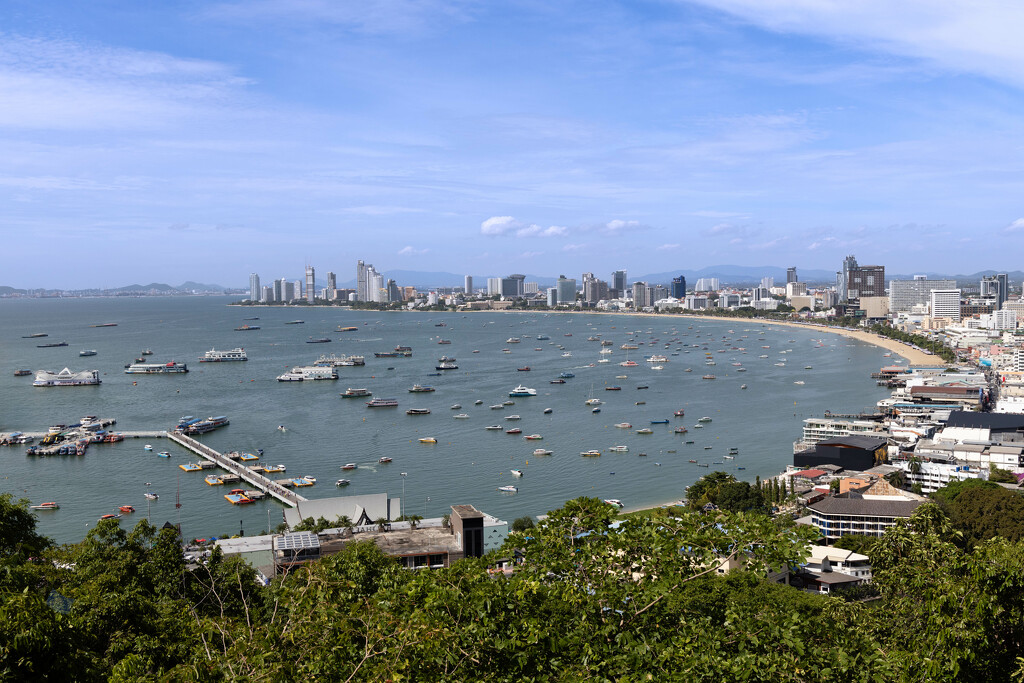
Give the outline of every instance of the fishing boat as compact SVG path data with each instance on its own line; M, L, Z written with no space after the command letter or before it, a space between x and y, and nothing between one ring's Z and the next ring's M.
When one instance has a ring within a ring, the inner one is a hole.
M32 374L32 369L19 369L14 371L14 376L27 376Z

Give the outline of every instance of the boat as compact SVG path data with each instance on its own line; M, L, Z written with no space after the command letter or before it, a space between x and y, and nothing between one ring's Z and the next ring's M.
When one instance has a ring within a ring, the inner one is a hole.
M460 413L453 416L453 419L468 419L469 415L465 413Z
M639 401L635 402L635 405L639 406L640 405L644 405L647 403L644 401Z
M482 399L478 399L474 401L474 405L482 405L483 403Z
M64 347L69 345L66 341L61 341L63 342L49 343L37 345L37 348L45 348Z
M95 350L82 350L79 352L79 356L82 357L95 356L98 352Z
M346 463L345 465L341 466L341 469L344 470L348 471L349 470L353 470L357 469L357 465L354 463Z
M559 378L558 379L554 379L550 380L549 384L566 384L566 380Z
M651 419L650 424L668 424L670 420L666 419L661 419L663 420L652 420Z
M526 435L525 434L524 439L529 440L542 440L543 436L539 434L532 434L530 435Z
M352 481L348 479L339 479L334 483L339 487L343 487L349 485Z
M716 379L716 376L712 374L702 375L702 379L708 380L712 380Z
M678 427L674 429L674 433L681 434L686 434L689 430L685 427Z
M726 455L722 458L729 460L735 459L735 456L733 455Z
M125 513L135 513L135 508L130 505L123 505L118 508L120 512Z
M636 430L637 435L638 434L652 434L653 432L654 431L649 428L643 428Z
M523 385L519 385L509 392L509 397L521 397L536 396L537 393L536 389L530 388Z
M562 372L559 374L559 378L566 379L573 378L575 377L574 373L570 372Z
M33 338L39 338L48 337L48 333L32 333L34 334L26 335L22 336L22 338L30 339Z
M624 445L617 445L609 448L608 450L611 452L628 452L628 446Z
M348 388L346 391L340 394L342 398L351 398L371 396L372 392L365 388Z
M260 329L260 326L244 324L238 327L234 328L234 331L255 331Z
M528 366L523 366L525 367L517 368L517 371L524 372L528 372L532 369Z
M507 434L511 434L513 435L517 434L521 434L522 430L519 428L514 428L516 427L508 429L504 432Z
M521 477L524 475L523 474L522 470L517 469L513 469L509 471L513 476L517 477Z
M101 384L98 371L94 370L76 372L72 372L66 367L58 373L50 371L38 371L33 382L33 386L39 387L58 386L78 386L97 385Z
M339 325L336 329L343 332L358 331L359 328L356 326L347 326L343 327Z
M289 325L304 324L304 320L294 320L290 321L287 321L283 324Z
M502 430L503 428L499 425L490 425L485 427L485 430L498 431Z
M387 456L381 456L383 457L379 458L378 463L383 464L389 463L392 462L392 458Z
M620 509L624 507L624 503L618 499L604 499L603 503L604 502L608 504L616 507Z
M513 414L505 417L504 419L512 421L513 420L520 420L521 416L517 414Z
M800 380L796 381L794 381L794 384L797 385L804 385L805 383L804 381Z
M703 423L709 423L713 421L711 417L705 416L698 419L698 422Z
M428 393L433 392L436 390L431 386L415 384L408 391L411 393Z
M553 409L551 408L546 408L543 410L543 414L551 414L553 411Z
M674 416L679 417L683 417L685 414L685 410L683 409L679 409L673 412Z
M640 365L634 361L630 360L625 360L627 361L620 362L619 365L623 367L637 367Z
M439 359L438 365L434 367L437 370L446 370L459 369L455 358L444 355Z
M142 447L147 451L151 451L153 450L153 446L149 444L146 444Z
M581 456L586 457L600 457L602 451L595 449L591 449L593 450L584 451L580 453Z
M507 342L505 343L520 343L520 339L516 337L511 337L505 341Z
M627 422L624 422L620 423L615 423L614 427L622 429L628 429L632 428L632 424Z
M316 338L310 337L305 343L311 344L326 343L330 343L332 340L329 338Z
M452 404L454 405L450 406L450 410L458 410L462 408L461 404Z
M397 399L391 398L374 398L370 401L366 402L366 406L370 408L389 407L397 407L398 403Z
M32 369L19 369L14 371L14 376L27 376L32 374Z
M190 423L181 430L186 434L190 435L197 434L203 434L229 424L229 419L225 416L217 416L195 421Z
M431 413L430 409L422 408L411 408L406 411L406 415L426 415Z
M639 385L635 388L638 390L642 390L649 389L649 386L647 385Z
M214 348L206 352L199 358L199 362L224 362L247 361L247 355L244 349L239 346L233 349L218 351Z
M595 414L602 412L600 411L602 410L598 407L594 407L591 412Z
M496 405L491 405L490 408L492 410L501 410L505 407L501 404L494 404Z
M594 398L590 398L585 400L585 405L592 406L601 405L604 403L600 399Z
M317 366L298 366L277 377L278 382L293 382L325 380L338 380L338 375L336 369L332 367Z
M501 486L496 489L503 492L512 493L518 493L518 487L511 485L506 485L505 486Z
M747 385L746 384L742 384L744 385L741 385L740 389L744 389L743 390L747 389Z
M445 345L453 343L448 339L440 339L436 342L439 344Z
M108 514L107 514L100 516L99 521L103 521L113 519L120 519L122 515Z
M30 506L31 509L40 510L56 510L60 507L58 503L54 502L46 502L39 504Z
M172 361L167 363L156 363L136 362L125 367L125 374L182 374L188 372L187 364Z
M607 391L621 391L621 387L619 386L606 386L604 389Z
M162 451L157 453L158 456L164 458L170 458L171 454L170 453L166 451Z
M258 317L249 317L242 319L248 321L258 320L261 319L257 316Z
M553 454L553 451L546 449L538 448L533 451L533 456L548 456Z

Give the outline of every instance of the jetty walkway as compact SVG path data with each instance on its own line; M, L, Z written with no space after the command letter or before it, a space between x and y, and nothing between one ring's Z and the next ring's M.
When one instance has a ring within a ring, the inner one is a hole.
M307 502L306 498L291 491L245 466L230 459L213 449L186 435L173 431L167 433L167 438L194 453L212 462L221 468L238 476L248 483L285 504L294 507L303 502Z

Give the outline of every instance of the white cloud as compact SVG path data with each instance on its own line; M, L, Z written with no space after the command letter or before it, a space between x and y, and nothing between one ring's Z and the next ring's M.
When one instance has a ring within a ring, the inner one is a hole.
M534 224L520 229L516 233L516 237L556 237L568 235L568 228L560 226L551 226L546 229Z
M495 216L484 220L481 224L481 233L485 235L495 236L504 234L520 225L512 216Z
M519 257L528 259L537 257L543 255L544 252L540 251L528 251L522 253Z
M889 0L865 0L841 2L834 0L790 0L786 2L765 2L761 0L696 0L703 4L735 15L773 31L817 36L885 53L923 60L955 72L974 72L999 80L1024 85L1024 42L1020 38L1020 28L1024 23L1024 5L1002 0L903 0L895 4Z
M586 244L567 244L562 247L562 251L567 252L573 252L582 250L590 246Z
M413 255L420 255L428 253L429 249L426 248L422 249L416 249L411 246L406 246L397 252L397 254L402 256Z
M635 220L631 220L613 219L604 225L606 232L614 233L627 228L636 228L640 226L640 222Z
M1018 218L1009 224L1003 231L1005 233L1012 233L1017 232L1024 231L1024 218Z
M656 247L656 250L665 251L673 250L678 249L681 245L677 243L667 243Z

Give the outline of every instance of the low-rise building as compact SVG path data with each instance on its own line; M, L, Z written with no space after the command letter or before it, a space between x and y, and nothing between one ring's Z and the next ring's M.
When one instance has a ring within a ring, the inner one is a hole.
M842 496L830 496L808 506L811 524L819 529L826 541L831 542L845 535L862 535L879 538L900 519L907 519L924 501L892 496L870 496L854 493L850 493Z

